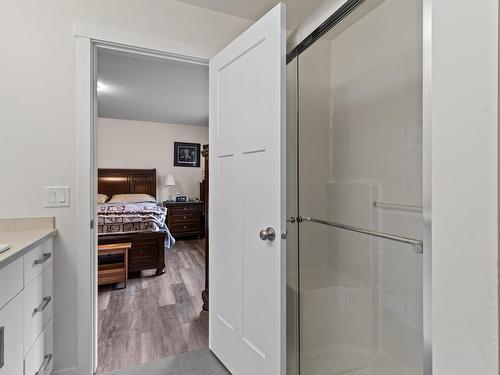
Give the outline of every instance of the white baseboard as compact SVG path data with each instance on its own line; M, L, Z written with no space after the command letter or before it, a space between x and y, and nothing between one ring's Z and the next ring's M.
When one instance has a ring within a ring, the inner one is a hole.
M52 372L52 375L77 375L78 373L76 366L75 368L62 369L55 371Z

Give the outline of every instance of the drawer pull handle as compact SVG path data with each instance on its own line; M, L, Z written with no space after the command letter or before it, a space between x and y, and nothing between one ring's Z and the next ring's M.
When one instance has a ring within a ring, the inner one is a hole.
M44 263L49 259L51 258L52 254L50 253L44 253L42 257L43 258L37 259L34 262L35 265L39 265Z
M38 313L43 312L47 306L48 306L51 301L52 298L50 297L44 297L42 302L39 306L34 309L33 314L34 315Z
M39 369L35 374L36 375L40 375L46 370L50 363L53 357L52 353L51 353L44 356L44 359Z
M1 326L3 327L0 327L0 369L4 367L5 359L5 327Z

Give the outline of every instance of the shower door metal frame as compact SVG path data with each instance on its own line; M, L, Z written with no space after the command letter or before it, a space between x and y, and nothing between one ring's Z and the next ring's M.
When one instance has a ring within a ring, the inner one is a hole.
M422 25L422 111L423 126L422 149L423 162L422 166L423 172L423 238L424 249L423 258L423 340L424 348L423 369L424 375L432 375L433 371L433 364L432 357L433 353L432 342L432 153L432 100L432 5L434 0L423 0Z
M434 0L422 0L422 104L422 115L423 123L422 152L423 162L422 166L423 188L422 198L423 202L422 212L423 216L423 303L423 375L433 375L432 356L433 349L432 344L432 156L431 152L432 130L431 102L432 94L432 5ZM300 43L287 53L287 65L297 58L325 34L339 23L362 4L371 0L343 0L343 4L339 8Z

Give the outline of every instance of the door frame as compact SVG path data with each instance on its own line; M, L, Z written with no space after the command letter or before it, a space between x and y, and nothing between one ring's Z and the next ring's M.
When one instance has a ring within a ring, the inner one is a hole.
M95 232L95 222L97 183L96 143L97 95L96 87L97 79L96 49L117 49L140 54L196 63L208 66L209 59L219 51L206 46L193 45L167 39L157 38L148 35L136 34L88 23L74 23L73 32L76 42L77 64L77 174L75 183L76 191L76 245L77 309L78 313L77 326L77 373L83 375L92 375L97 367L97 238Z

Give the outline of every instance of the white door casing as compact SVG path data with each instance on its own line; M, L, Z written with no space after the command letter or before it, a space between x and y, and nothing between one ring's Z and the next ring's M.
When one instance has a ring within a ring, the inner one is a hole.
M285 34L285 5L279 4L253 25L210 61L210 195L209 199L210 209L210 294L209 347L234 375L277 375L285 373L284 354L285 300L284 243L281 239L283 199L282 191L284 150L282 139L285 127ZM274 228L277 238L273 241L262 241L258 232L268 227Z

